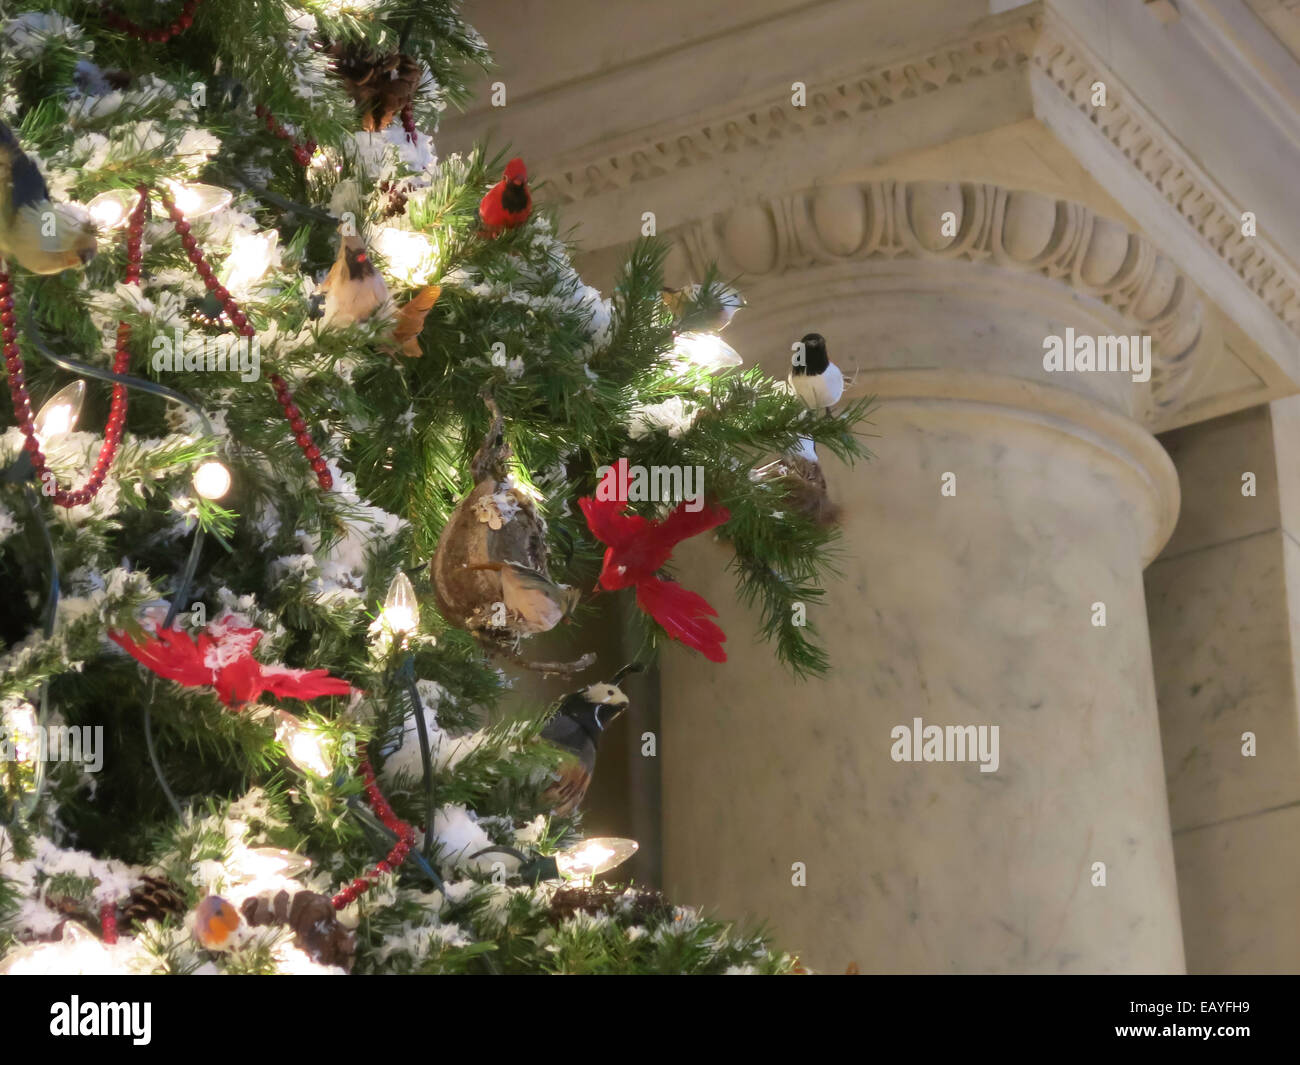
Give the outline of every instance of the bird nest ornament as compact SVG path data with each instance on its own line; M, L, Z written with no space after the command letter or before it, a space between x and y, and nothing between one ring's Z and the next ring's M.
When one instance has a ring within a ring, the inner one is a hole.
M521 639L553 628L573 609L579 593L551 581L547 569L546 521L538 510L536 493L507 473L510 450L504 436L504 421L492 398L484 396L494 420L470 467L476 487L458 503L441 536L429 570L438 608L449 623L473 633L490 649L516 656ZM569 668L553 663L535 667L547 672L567 672Z

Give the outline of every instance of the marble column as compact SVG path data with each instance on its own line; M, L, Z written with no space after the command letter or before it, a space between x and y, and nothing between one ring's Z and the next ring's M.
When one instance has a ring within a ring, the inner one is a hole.
M1145 313L1174 353L1188 312L1177 284L1164 286L1160 309L1111 298L1131 254L1100 262L1116 232L1089 218L1084 236L1063 233L1061 205L1035 204L1028 220L1002 191L984 209L956 187L886 190L878 247L903 248L896 254L856 254L841 210L782 235L780 218L799 218L798 209L771 212L773 260L759 264L765 220L728 218L685 238L704 255L750 255L749 306L727 338L752 361L780 374L792 339L816 329L847 373L860 369L855 391L880 396L873 461L851 469L826 461L831 496L844 508L842 575L808 612L831 653L834 668L822 681L795 682L757 638L751 615L735 603L724 546L692 541L680 554L682 580L720 608L731 660L721 668L673 648L663 662L664 883L673 898L767 918L781 942L824 971L1078 973L1183 971L1183 951L1142 574L1172 532L1179 504L1173 464L1137 418L1161 399L1160 390L1115 373L1048 374L1041 368L1045 335L1139 333L1130 316ZM893 728L923 725L997 727L998 764L894 761ZM945 205L954 206L962 228L951 242L936 236ZM986 251L995 244L1019 249L1000 263Z

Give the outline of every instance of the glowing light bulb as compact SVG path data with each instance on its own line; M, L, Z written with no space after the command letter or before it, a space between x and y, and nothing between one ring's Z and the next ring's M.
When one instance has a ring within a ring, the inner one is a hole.
M72 431L79 418L85 394L85 381L78 380L59 390L41 407L34 419L35 436L41 443Z
M107 230L118 229L125 225L139 203L140 194L134 190L122 189L115 189L97 195L87 205L87 210L100 228Z
M583 841L556 855L556 862L561 875L567 878L589 879L616 867L634 855L640 847L635 840L615 837L597 837Z
M5 708L0 716L0 764L9 761L20 763L31 763L37 757L39 746L39 723L36 709L27 701L18 701Z
M272 231L253 233L237 230L231 238L231 252L222 269L222 277L225 287L233 293L244 294L263 277L274 262L278 262L278 232Z
M229 190L200 183L182 184L168 178L165 182L176 206L188 221L221 210L232 201L233 195Z
M714 371L721 369L738 366L743 363L741 356L725 342L713 334L687 332L678 335L674 341L673 354L682 362Z
M245 848L233 856L231 863L239 875L249 880L273 879L279 877L289 878L295 876L311 867L311 860L307 857L288 850L268 847L261 848Z
M283 747L287 756L299 769L324 777L331 773L332 767L325 753L325 738L316 727L303 722L287 712L283 712L276 733L276 739Z
M413 586L407 575L400 570L389 586L382 613L382 620L385 627L394 634L404 635L416 629L419 623L419 607Z
M425 283L436 265L437 247L427 235L409 230L386 227L379 230L372 239L373 247L386 260L391 276L410 285Z
M193 482L195 489L199 495L206 499L221 499L231 487L232 480L230 472L222 463L212 460L201 464L194 473Z

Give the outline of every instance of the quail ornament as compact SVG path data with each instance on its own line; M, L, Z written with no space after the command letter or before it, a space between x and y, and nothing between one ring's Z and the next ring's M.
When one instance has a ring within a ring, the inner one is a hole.
M788 379L789 384L805 405L814 410L824 409L828 412L842 397L845 385L842 371L830 359L824 338L818 333L809 333L802 338L799 346L792 355L792 366Z
M0 122L0 257L10 257L31 272L44 275L56 274L67 269L83 267L93 259L97 251L95 226L88 217L66 205L52 202L45 181L35 163L23 152L9 127Z
M564 697L541 733L542 737L566 752L568 756L560 767L557 778L542 797L554 816L568 816L580 806L590 785L594 771L599 743L604 731L629 705L629 700L617 683L635 667L627 667L619 673L613 681L593 684Z

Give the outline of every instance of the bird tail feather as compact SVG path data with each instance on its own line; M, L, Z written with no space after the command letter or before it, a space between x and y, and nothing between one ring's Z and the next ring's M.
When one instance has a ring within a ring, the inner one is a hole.
M637 598L639 606L662 626L670 637L698 650L711 662L726 662L726 653L721 645L727 639L723 630L707 618L717 616L717 612L702 596L683 588L678 583L652 578L637 584Z

